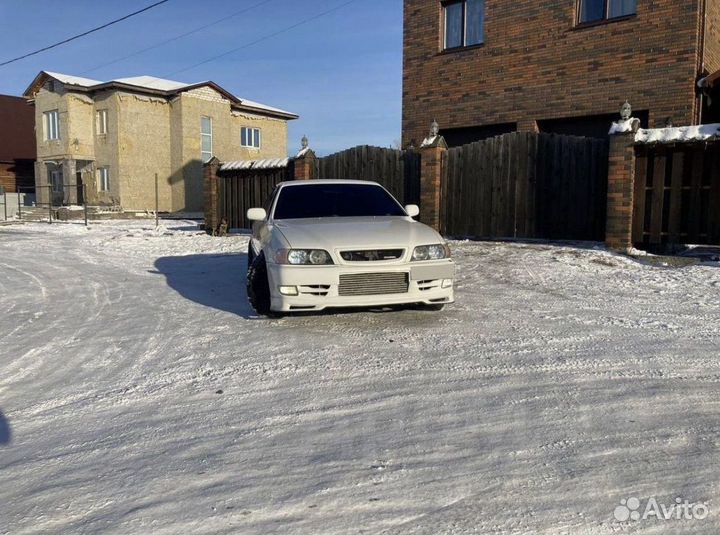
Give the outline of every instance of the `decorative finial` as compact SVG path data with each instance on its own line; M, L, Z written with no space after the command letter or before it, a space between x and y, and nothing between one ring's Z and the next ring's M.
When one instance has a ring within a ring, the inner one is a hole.
M430 131L430 138L433 138L439 135L439 125L435 119L431 124Z
M309 141L306 135L304 135L301 140L301 145L303 149L304 149L308 148L309 144Z
M622 119L626 121L630 119L632 115L632 108L629 102L625 101L620 110L620 115Z

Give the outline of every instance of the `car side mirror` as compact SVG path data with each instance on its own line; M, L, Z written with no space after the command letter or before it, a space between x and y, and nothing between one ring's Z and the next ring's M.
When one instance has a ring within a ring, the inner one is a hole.
M265 209L261 208L249 208L246 215L248 220L255 221L262 221L266 219L267 215Z
M407 213L409 217L415 217L419 215L420 211L418 206L414 204L410 204L405 206L405 210Z

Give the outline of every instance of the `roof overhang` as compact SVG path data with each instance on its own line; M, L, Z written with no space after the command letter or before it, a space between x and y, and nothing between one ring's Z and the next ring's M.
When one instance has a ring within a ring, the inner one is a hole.
M299 115L292 113L279 110L269 110L265 108L260 108L245 104L241 101L238 102L240 103L231 105L232 109L238 111L243 111L254 114L273 117L286 120L294 120L299 118Z

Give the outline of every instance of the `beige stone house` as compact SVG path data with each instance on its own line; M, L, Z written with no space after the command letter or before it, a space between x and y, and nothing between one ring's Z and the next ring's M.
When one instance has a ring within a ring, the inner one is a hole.
M47 202L48 195L52 195L54 204L73 204L82 202L84 194L89 204L107 205L126 210L155 210L155 173L159 178L158 195L160 212L199 212L203 207L202 163L215 156L221 160L246 160L287 157L287 121L299 118L296 114L237 97L211 81L188 84L146 76L113 80L106 82L42 71L33 81L23 96L34 101L37 149L36 180L38 202Z

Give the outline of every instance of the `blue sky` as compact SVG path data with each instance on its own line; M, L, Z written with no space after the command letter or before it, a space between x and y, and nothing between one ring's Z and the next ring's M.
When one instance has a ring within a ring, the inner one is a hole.
M109 66L99 66L259 3L261 0L173 0L116 25L50 51L0 68L0 94L20 95L41 69L105 80L146 74L189 82L212 80L239 96L296 112L302 117L289 125L289 150L299 148L301 135L307 134L317 154L326 154L360 144L388 146L400 139L402 67L402 0L357 0L341 9L240 51L181 73L177 71L275 32L346 2L348 0L273 0L208 29ZM71 36L152 4L154 0L66 0L1 0L0 5L0 62Z

